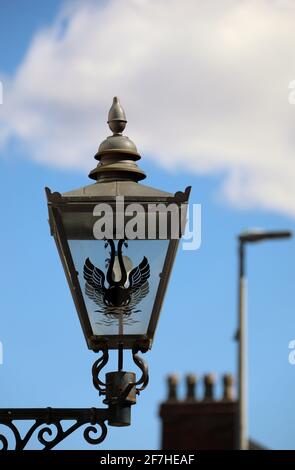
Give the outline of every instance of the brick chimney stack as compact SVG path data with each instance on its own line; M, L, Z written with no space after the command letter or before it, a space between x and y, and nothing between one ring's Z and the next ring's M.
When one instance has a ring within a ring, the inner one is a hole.
M217 382L215 374L206 374L203 378L203 395L199 398L196 393L198 381L196 376L192 374L188 374L185 379L186 387L186 393L184 401L178 398L178 389L179 381L177 375L170 375L167 380L168 386L168 399L160 406L160 415L162 419L162 450L175 449L175 450L230 449L235 449L236 441L235 434L237 403L234 399L233 387L234 383L232 375L226 373L222 378L223 391L221 399L215 399Z

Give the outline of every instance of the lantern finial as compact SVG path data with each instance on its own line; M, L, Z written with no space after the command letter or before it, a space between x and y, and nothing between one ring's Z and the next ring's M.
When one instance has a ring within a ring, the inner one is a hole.
M119 97L114 97L113 99L113 103L109 111L108 118L108 123L110 128L114 134L121 134L125 128L127 122L125 113L122 107L118 98Z

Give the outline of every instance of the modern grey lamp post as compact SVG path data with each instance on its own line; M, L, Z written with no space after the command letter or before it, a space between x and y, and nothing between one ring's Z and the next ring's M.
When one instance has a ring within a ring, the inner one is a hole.
M247 243L253 243L266 240L289 238L293 235L290 231L273 231L251 230L240 233L238 237L239 280L238 285L238 332L237 336L238 342L238 430L237 434L238 442L238 448L241 450L248 450L248 436L247 413L247 324L246 305L247 287L245 269L245 248Z

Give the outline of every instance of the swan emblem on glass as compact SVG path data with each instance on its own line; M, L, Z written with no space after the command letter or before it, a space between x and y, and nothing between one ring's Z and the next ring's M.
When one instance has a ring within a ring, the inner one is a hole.
M128 268L132 267L132 262L127 256L123 256L122 251L123 245L128 248L128 242L122 239L118 241L116 250L114 239L106 240L105 247L110 246L110 257L106 261L107 272L105 277L104 271L93 265L88 256L85 262L83 272L85 282L85 292L86 296L97 304L101 308L95 312L102 313L113 318L117 316L128 316L132 313L137 313L141 311L134 308L149 294L149 285L148 280L150 276L150 265L145 255L139 265L128 272ZM108 284L106 287L106 280Z

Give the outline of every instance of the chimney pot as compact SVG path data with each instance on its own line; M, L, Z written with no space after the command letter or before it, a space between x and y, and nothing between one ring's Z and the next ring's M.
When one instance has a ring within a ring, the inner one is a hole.
M228 401L233 401L234 397L233 391L234 379L232 374L224 374L223 377L223 400Z
M206 374L204 377L204 400L209 401L213 401L214 399L214 386L216 382L216 378L215 374L211 373L210 374Z
M167 377L168 391L168 395L167 400L170 401L175 401L178 399L177 395L177 391L179 380L178 375L176 374L172 374Z
M196 399L195 391L197 382L197 376L194 374L188 374L186 377L186 400L189 401L195 401Z

